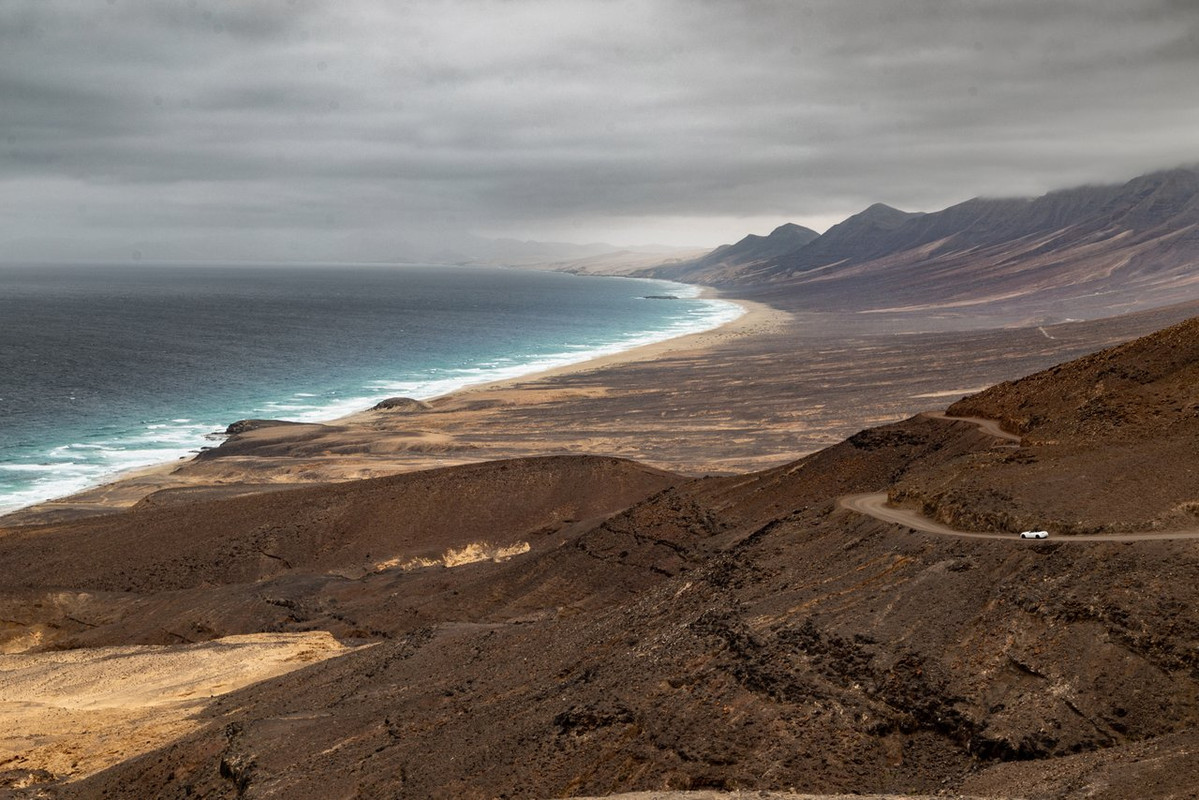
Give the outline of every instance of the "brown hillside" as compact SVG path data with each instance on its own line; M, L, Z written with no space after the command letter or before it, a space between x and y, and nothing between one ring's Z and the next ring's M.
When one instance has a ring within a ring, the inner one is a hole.
M681 480L672 474L620 459L582 456L537 458L462 466L323 487L159 508L150 505L130 512L54 526L13 529L0 539L0 574L10 575L9 585L149 592L255 581L289 572L334 573L358 577L387 563L440 558L448 551L480 542L505 547L584 520L600 519Z
M906 479L893 491L893 497L922 505L928 513L966 528L1008 530L1045 528L1058 533L1179 528L1199 526L1199 470L1195 460L1199 450L1199 322L1197 318L1130 342L1015 381L1002 384L951 405L949 415L990 417L1024 438L1019 448L970 457Z
M1000 420L1005 429L1023 435L1030 443L1051 440L1086 443L1101 439L1127 441L1192 432L1199 426L1199 316L1158 332L1015 381L1006 382L954 403L948 410L949 415L985 417Z
M643 588L622 601L502 620L470 618L419 629L375 647L245 690L213 706L206 731L81 783L67 796L188 796L326 797L334 795L437 797L547 797L653 788L797 788L808 791L937 791L988 764L1022 759L1047 765L1074 752L1116 751L1155 736L1189 730L1199 719L1195 621L1185 612L1197 599L1199 564L1194 546L1159 542L1132 549L1120 545L1014 548L1013 543L950 540L918 536L820 504L784 515L718 549L721 516L682 517L661 539L644 523L684 500L676 489L626 518L638 524L608 524L559 549L464 571L458 589L489 587L498 602L534 574L540 587L566 579L584 559L612 577L636 569ZM922 424L894 426L884 434L932 453L968 432ZM645 546L662 550L656 561L637 564L633 554Z
M216 698L201 712L199 729L77 782L33 773L18 762L0 768L0 786L46 778L17 796L59 798L555 797L664 789L976 794L995 797L1165 799L1199 793L1199 770L1189 756L1199 722L1199 551L1194 541L1081 542L968 539L919 533L838 507L839 495L887 490L970 522L1010 524L1023 514L1110 526L1115 502L1132 525L1156 518L1163 504L1193 494L1199 456L1173 408L1187 405L1189 357L1174 358L1195 335L1190 324L1058 369L1059 384L1013 383L978 396L995 405L953 407L981 414L1036 398L1078 422L1097 374L1109 366L1147 360L1146 380L1106 384L1121 407L1139 409L1137 436L1121 437L1062 422L1071 435L1011 446L967 422L920 417L862 432L793 464L754 474L687 481L616 459L552 458L479 465L332 487L143 510L0 536L0 565L24 583L3 591L6 641L12 650L211 639L237 633L326 631L363 648ZM455 566L445 552L480 540L529 547ZM1164 469L1124 475L1130 464L1167 459ZM69 558L102 541L94 559ZM1027 387L1061 387L1051 398Z

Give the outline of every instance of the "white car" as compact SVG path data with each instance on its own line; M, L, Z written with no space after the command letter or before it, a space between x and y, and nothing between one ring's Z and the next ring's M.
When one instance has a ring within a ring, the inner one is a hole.
M1044 530L1038 530L1034 531L1024 531L1019 534L1021 539L1044 539L1048 538L1048 532Z

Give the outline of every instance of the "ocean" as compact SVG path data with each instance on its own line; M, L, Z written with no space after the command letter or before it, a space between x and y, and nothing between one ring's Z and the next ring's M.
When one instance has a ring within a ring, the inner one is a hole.
M226 425L243 417L323 421L361 410L388 396L430 398L470 385L539 371L718 326L742 313L734 303L698 298L695 287L654 280L588 277L526 270L456 267L191 265L0 265L0 511L8 511L93 486L129 469L177 459L218 443Z

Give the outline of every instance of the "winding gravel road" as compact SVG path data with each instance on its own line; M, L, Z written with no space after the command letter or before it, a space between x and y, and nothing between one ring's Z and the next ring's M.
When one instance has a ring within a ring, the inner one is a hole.
M842 508L869 516L884 522L901 525L924 533L964 538L995 539L1032 544L1046 540L1026 540L1013 533L976 532L957 530L928 518L913 510L893 507L887 504L888 496L886 492L849 495L839 498L838 505ZM1176 540L1199 539L1199 528L1175 531L1155 531L1139 533L1099 534L1078 534L1051 536L1048 541L1059 542L1132 542L1154 540ZM977 425L985 432L1010 442L1019 443L1020 437L1002 430L996 421L979 418L948 417L942 412L928 412L922 415L928 418L970 422Z
M984 418L972 417L948 417L944 411L928 411L919 415L927 418L948 421L960 421L974 424L986 433L1009 442L1019 445L1022 440L1021 436L1003 430L998 421Z

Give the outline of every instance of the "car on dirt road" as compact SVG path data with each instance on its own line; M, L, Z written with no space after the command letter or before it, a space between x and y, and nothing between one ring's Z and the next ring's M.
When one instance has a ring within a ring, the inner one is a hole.
M1021 532L1018 536L1022 539L1044 539L1048 538L1048 532L1044 530L1031 530Z

